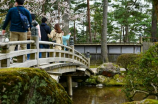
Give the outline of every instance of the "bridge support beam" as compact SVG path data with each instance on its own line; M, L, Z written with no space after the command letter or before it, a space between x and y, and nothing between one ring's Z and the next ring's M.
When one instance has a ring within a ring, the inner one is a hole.
M73 95L72 88L72 77L71 76L67 76L67 87L69 96L72 96Z

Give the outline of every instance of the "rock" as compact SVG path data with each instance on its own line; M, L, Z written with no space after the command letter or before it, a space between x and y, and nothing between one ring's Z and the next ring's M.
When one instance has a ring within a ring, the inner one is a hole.
M52 78L47 73L46 71L36 68L8 68L4 69L1 69L0 72L0 104L29 104L53 104L72 104L72 102L70 98L64 88Z
M97 84L96 87L103 87L103 84Z
M96 80L98 83L102 83L102 84L107 82L108 81L107 77L106 77L102 75L98 75L96 79Z
M102 75L109 77L113 77L115 74L120 74L120 67L117 65L113 63L105 63L101 65L97 68L97 74Z

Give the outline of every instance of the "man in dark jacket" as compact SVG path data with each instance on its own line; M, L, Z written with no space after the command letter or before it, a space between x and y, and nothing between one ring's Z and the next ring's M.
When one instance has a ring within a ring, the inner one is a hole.
M10 41L23 41L27 40L27 32L28 30L23 28L22 24L18 10L18 8L20 12L27 17L31 27L31 24L32 20L31 15L29 11L23 7L24 1L25 0L16 0L15 2L15 6L17 6L10 9L9 10L6 17L4 24L2 28L3 30L2 29L2 34L6 33L5 32L5 30L9 22L10 22ZM22 44L20 45L22 50L25 50L26 48L26 44ZM10 51L14 51L15 47L15 45L13 45L9 47Z
M49 39L47 35L48 34L50 34L51 30L49 26L46 24L47 20L44 16L42 19L42 22L40 26L41 36L41 41L49 41ZM49 47L49 45L46 45L42 44L41 43L40 48L44 48L48 49ZM41 52L39 56L41 59Z
M17 7L14 7L10 9L9 10L5 20L4 24L2 28L3 29L2 31L3 35L5 33L5 29L7 26L9 22L11 22L10 27L10 41L18 41L18 40L20 41L27 40L27 29L22 28L22 23L19 15L18 8L20 12L26 16L27 16L28 20L31 26L31 24L32 20L31 15L29 11L23 7L24 1L25 0L16 0L15 5ZM21 45L22 50L23 49L26 49L26 45L22 44L24 45ZM11 47L11 51L13 51L15 49L15 45L14 47Z

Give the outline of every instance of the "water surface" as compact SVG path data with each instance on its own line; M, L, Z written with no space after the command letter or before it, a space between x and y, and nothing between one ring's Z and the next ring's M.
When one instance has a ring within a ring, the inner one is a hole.
M121 104L128 101L125 96L125 95L122 91L122 87L108 87L98 88L94 86L89 86L91 87L86 86L82 87L84 86L81 87L73 88L73 95L72 100L73 98L73 104Z

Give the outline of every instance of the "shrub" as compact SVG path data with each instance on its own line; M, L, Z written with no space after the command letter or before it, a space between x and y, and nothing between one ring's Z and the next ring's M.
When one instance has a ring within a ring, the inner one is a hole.
M130 100L133 100L134 96L139 93L144 93L145 97L143 98L147 98L147 97L152 95L153 96L158 97L158 65L158 44L155 45L149 48L146 52L139 55L139 58L136 59L134 63L130 64L128 67L129 70L126 76L126 81L125 92L127 96Z
M117 59L117 64L122 67L126 69L127 71L127 67L130 63L134 63L134 61L138 56L138 54L124 54L120 55Z

